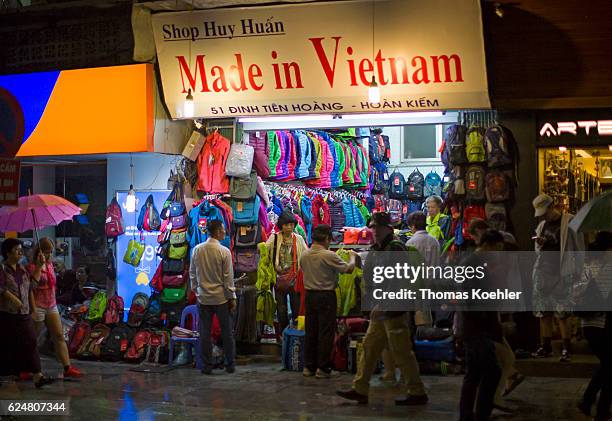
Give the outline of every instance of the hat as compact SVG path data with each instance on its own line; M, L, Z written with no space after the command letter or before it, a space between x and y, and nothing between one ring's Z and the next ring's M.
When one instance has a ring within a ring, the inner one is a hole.
M294 223L293 224L297 225L297 220L295 216L290 210L286 209L282 213L279 217L277 222L277 226L281 229L283 225Z
M549 195L545 194L540 194L533 200L532 204L535 210L535 217L540 217L544 215L550 206L553 202L553 199Z
M389 213L387 212L378 212L373 214L370 222L368 226L371 228L375 226L385 226L389 228L393 229L393 226L391 222L391 217Z

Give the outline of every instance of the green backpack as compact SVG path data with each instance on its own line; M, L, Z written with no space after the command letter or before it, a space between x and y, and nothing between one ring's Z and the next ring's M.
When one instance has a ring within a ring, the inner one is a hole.
M177 303L184 300L186 295L186 285L182 286L184 287L178 288L165 288L162 290L160 299L162 303L168 303L170 304Z
M468 129L466 136L466 151L467 159L469 163L481 163L486 162L486 154L484 136L484 131L481 127L477 126L473 126Z
M102 321L107 305L107 296L105 291L98 291L93 297L90 303L87 319L91 322L97 322Z

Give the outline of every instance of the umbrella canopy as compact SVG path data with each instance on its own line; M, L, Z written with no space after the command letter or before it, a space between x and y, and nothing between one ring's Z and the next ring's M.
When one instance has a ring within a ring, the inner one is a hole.
M587 203L578 211L576 215L569 224L570 228L577 232L610 231L612 231L612 190L609 190L594 198Z
M37 230L49 226L57 226L61 221L70 220L75 216L81 214L81 209L67 200L58 196L41 194L19 197L18 206L8 206L0 208L0 232L14 231L18 232L22 232L30 230Z

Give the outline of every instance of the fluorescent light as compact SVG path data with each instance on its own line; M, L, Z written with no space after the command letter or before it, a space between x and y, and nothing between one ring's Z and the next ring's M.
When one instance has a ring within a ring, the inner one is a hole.
M238 121L240 123L272 123L308 121L333 120L334 116L330 114L324 114L322 115L294 115L286 116L264 117L249 117L239 118Z
M414 119L436 117L440 117L444 115L444 112L438 111L425 111L423 112L415 112L381 113L377 114L373 113L365 114L352 114L342 115L339 117L343 120L350 120L373 119L378 119L382 120L387 119L402 119L400 118Z
M612 151L612 145L608 145L609 150Z
M558 149L561 152L565 152L567 151L567 147L563 146L559 146Z

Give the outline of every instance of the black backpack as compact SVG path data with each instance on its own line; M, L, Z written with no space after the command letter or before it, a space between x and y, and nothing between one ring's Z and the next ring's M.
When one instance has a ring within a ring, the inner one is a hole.
M184 301L176 303L162 303L162 320L165 321L165 327L171 329L176 326L180 325L182 313L185 307Z
M483 167L478 165L472 165L467 168L465 179L465 188L468 200L475 201L484 201L486 197L485 196L486 191L485 176L485 171Z
M152 294L149 300L149 304L145 312L143 319L142 326L145 328L154 328L162 326L162 316L160 296L159 294Z
M127 325L121 324L112 329L109 335L103 343L101 347L101 351L100 356L103 361L118 361L122 360L123 356L128 349L135 333L133 329L129 328Z
M404 198L405 192L405 179L403 175L398 171L394 171L390 177L390 185L389 192L389 196L400 200Z
M406 192L406 197L411 200L418 200L423 198L424 190L424 177L422 173L416 168L408 177Z
M466 126L457 124L449 127L446 132L445 147L446 151L443 154L443 158L448 160L448 162L443 162L447 168L458 165L462 165L468 162L466 150L466 136L467 130Z

